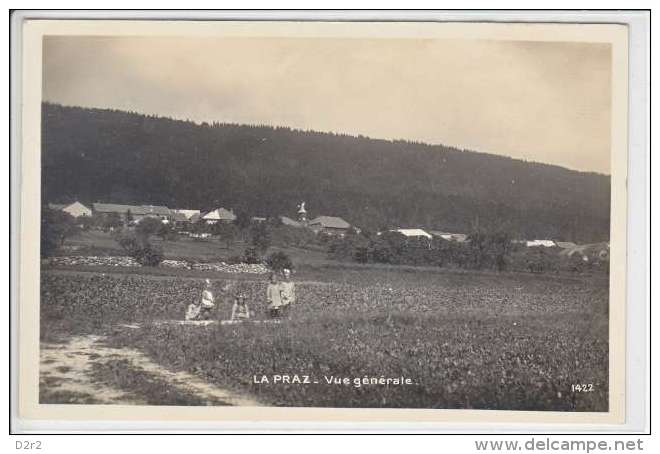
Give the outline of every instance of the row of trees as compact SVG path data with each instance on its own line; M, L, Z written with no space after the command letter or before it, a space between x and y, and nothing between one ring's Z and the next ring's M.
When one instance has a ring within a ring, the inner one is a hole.
M397 232L387 232L369 237L365 235L348 235L331 243L328 250L332 257L338 259L351 259L361 263L379 263L413 265L443 266L478 269L490 269L503 270L507 268L507 258L513 245L510 235L505 232L491 232L477 231L470 235L467 242L463 243L452 242L437 238L430 240L423 238L409 238Z
M328 248L329 255L335 259L356 261L362 263L380 263L404 265L449 267L454 268L528 271L536 273L566 271L574 272L593 271L609 272L609 262L605 259L588 259L577 253L569 257L560 255L557 250L549 251L542 247L529 248L513 243L511 235L505 231L491 231L477 230L469 235L466 242L460 243L437 238L430 240L423 238L408 238L397 232L385 232L379 235L352 234L333 241Z

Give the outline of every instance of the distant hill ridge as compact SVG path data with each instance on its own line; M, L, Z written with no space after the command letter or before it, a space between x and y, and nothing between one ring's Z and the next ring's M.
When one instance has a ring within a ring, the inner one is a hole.
M119 203L144 202L178 208L211 208L222 206L260 216L284 214L295 218L296 203L305 200L311 216L324 215L339 216L363 228L423 227L455 232L468 232L477 225L487 228L506 228L519 237L585 242L606 241L609 236L610 177L605 175L574 171L565 168L443 146L404 141L391 141L338 134L295 130L283 127L196 123L114 110L67 107L46 103L42 107L42 168L44 201L55 202L76 199L89 203L96 201Z

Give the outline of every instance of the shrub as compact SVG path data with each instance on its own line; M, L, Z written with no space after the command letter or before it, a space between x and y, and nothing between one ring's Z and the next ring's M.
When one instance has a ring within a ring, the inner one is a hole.
M367 252L370 261L373 261L379 263L390 263L394 264L400 262L400 256L406 244L406 237L400 233L396 232L384 232L371 242Z
M527 263L527 267L530 272L539 273L557 271L559 258L554 254L547 252L544 247L534 247L528 254Z
M161 247L152 245L150 244L146 244L139 250L137 256L133 258L135 258L141 265L154 267L159 265L163 261L164 257L163 251Z
M238 264L245 263L245 259L243 256L237 255L233 255L223 260L220 260L228 264L232 265L233 264Z
M162 248L153 245L146 240L139 241L134 235L123 235L118 241L120 245L126 252L130 256L136 260L141 266L150 266L154 267L159 265L163 261L164 257Z
M270 246L271 240L270 233L268 227L265 223L260 223L253 226L251 230L251 242L252 246L258 250L263 255Z
M178 241L178 234L171 223L164 223L162 221L156 232L156 235L167 241Z
M243 209L238 208L235 212L236 217L233 222L237 226L239 230L245 230L250 226L252 222L250 213Z
M361 261L362 257L361 255L359 260L357 256L357 251L365 249L369 242L367 238L357 234L351 234L341 238L334 238L328 247L328 255L332 258L342 260L350 259L352 260ZM367 260L365 254L365 261Z
M197 233L195 234L206 233L210 233L212 226L208 225L205 221L200 219L200 220L191 225L190 229L191 233Z
M104 232L113 231L119 227L123 226L123 221L121 217L118 213L113 212L103 216L101 222L101 226Z
M278 225L270 228L272 246L273 245L284 247L288 247L293 246L306 248L318 244L318 238L311 230L304 228L300 228L287 225Z
M140 220L137 224L135 228L136 233L141 237L147 238L152 235L160 232L163 227L163 224L160 219L155 218L151 217L145 217Z
M583 273L585 266L585 262L583 259L582 255L578 253L573 253L569 258L569 268L571 272L578 273Z
M252 264L257 264L262 262L261 257L258 252L256 248L252 247L249 247L245 249L244 256L245 263Z
M90 230L96 226L96 220L91 216L83 216L78 219L78 223L81 229L85 231L89 231Z
M293 264L289 256L283 252L278 251L269 255L266 259L267 264L272 270L276 271L280 271L284 269L293 269Z
M361 263L368 263L369 259L369 254L368 247L366 246L360 246L355 249L355 250L353 254L353 258L356 262Z
M468 258L469 266L476 269L489 268L493 268L499 271L504 270L508 264L508 256L512 247L511 237L509 233L502 231L490 232L480 231L476 231L469 235L468 252Z
M218 223L213 225L211 229L215 235L219 236L220 240L225 243L225 248L229 249L233 243L237 238L239 234L239 231L236 225L232 223Z
M75 219L66 212L44 208L41 215L41 255L45 257L52 255L57 249L63 245L65 239L75 234L79 230L75 223Z

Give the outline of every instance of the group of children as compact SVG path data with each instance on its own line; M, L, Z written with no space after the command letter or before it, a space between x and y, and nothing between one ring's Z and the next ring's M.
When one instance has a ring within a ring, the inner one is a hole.
M279 318L287 314L291 306L296 301L295 292L295 286L291 279L291 271L285 268L282 272L282 278L276 273L271 273L266 291L266 298L268 313L271 318ZM204 289L199 300L189 305L185 315L185 320L207 320L211 319L215 306L215 302L210 279L206 279ZM231 321L249 320L252 314L249 309L245 292L239 290L234 293L234 299L231 314ZM229 284L221 288L223 293L228 292L231 287Z
M270 281L267 287L267 299L269 314L272 318L278 318L287 313L291 306L295 301L295 287L290 278L291 273L289 269L284 269L282 273L283 277L281 281L276 273L271 273L270 277Z

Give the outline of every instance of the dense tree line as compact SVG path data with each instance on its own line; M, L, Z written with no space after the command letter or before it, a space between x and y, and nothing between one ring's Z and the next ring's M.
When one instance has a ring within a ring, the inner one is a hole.
M510 235L505 232L495 232L475 231L469 235L467 242L461 243L449 241L439 238L428 239L423 237L417 237L409 238L397 232L386 232L376 235L368 236L361 234L353 234L340 238L335 239L328 248L329 255L336 259L350 259L363 263L380 263L402 265L431 266L477 269L492 269L500 271L507 269L510 253L514 247Z
M476 270L515 271L523 271L535 273L558 272L609 272L609 259L592 257L585 261L582 255L560 256L558 248L527 247L513 242L510 233L503 231L493 231L477 230L469 234L467 241L460 243L439 238L427 239L422 237L409 238L397 232L386 232L376 235L369 235L353 233L330 241L328 248L329 257L336 260L344 260L362 263L377 263L395 265L430 266Z
M341 216L353 224L372 231L386 228L419 226L457 232L468 232L476 228L508 231L515 237L591 242L607 240L609 235L610 178L603 175L573 171L556 166L534 163L443 146L404 141L387 141L337 134L295 130L279 127L196 123L112 110L90 109L44 104L42 111L42 142L43 196L45 202L62 202L74 199L84 202L146 203L166 205L170 207L207 209L223 206L256 216L295 215L296 203L304 199L313 216L320 214Z

